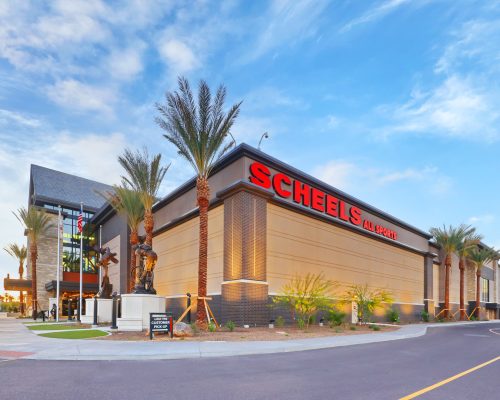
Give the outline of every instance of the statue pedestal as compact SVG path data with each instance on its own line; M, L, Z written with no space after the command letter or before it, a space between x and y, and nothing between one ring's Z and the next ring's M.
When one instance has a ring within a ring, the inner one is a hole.
M112 299L105 299L97 298L98 308L98 323L108 322L112 322ZM94 298L85 299L86 314L82 316L82 323L89 324L93 324L94 304Z
M154 312L165 312L166 308L166 299L163 297L158 295L144 294L121 294L121 318L117 319L118 331L141 331L149 328L149 313Z

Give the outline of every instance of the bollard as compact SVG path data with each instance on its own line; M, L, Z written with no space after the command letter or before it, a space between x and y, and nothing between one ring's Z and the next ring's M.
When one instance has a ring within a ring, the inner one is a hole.
M191 323L191 308L190 310L191 302L191 295L190 293L186 293L187 297L187 307L189 310L187 316L187 320L190 325Z
M68 321L72 321L73 320L72 313L72 300L70 297L68 300Z
M112 326L109 328L113 329L117 329L117 295L115 291L112 296Z
M81 322L81 303L80 298L78 298L77 303L77 321L80 322Z
M98 311L98 307L97 296L94 296L94 300L93 311L94 312L93 319L93 326L97 327L98 323L98 316L97 318Z

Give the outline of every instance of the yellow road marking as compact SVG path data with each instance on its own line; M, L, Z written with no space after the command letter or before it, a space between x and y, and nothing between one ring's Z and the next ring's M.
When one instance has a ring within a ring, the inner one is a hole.
M476 366L472 368L441 381L435 384L420 390L404 397L398 400L408 400L413 399L421 395L437 388L457 379L486 366L500 360L500 355L498 357Z

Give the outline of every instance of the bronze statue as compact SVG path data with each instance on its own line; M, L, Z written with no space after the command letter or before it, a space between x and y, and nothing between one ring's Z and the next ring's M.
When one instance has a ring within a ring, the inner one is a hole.
M138 244L133 247L136 257L135 280L135 285L133 293L140 294L156 294L156 291L153 286L154 280L154 270L157 260L157 255L148 244Z
M108 273L108 270L110 262L117 264L119 260L115 257L117 253L111 253L110 248L106 247L107 248L96 248L96 250L101 256L97 264L99 266L103 269L102 281L101 282L100 290L97 296L100 298L110 299L112 291L112 284L110 284Z

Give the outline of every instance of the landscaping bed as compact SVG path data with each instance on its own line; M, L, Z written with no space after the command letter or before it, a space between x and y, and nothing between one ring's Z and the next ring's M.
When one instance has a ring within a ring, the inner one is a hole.
M336 336L352 335L388 332L399 329L399 327L389 326L378 326L378 330L374 330L366 325L361 326L347 325L331 328L327 326L322 327L315 325L306 330L295 327L288 326L271 329L267 327L235 328L232 332L226 328L219 328L215 332L203 331L197 331L193 337L177 338L171 339L167 334L156 334L154 340L167 341L272 341L302 339ZM105 340L113 340L150 341L148 332L114 332L110 335L98 339Z
M107 333L103 331L99 330L85 329L81 329L83 330L69 331L51 332L38 335L41 336L50 338L69 339L84 339L102 337L107 335Z

